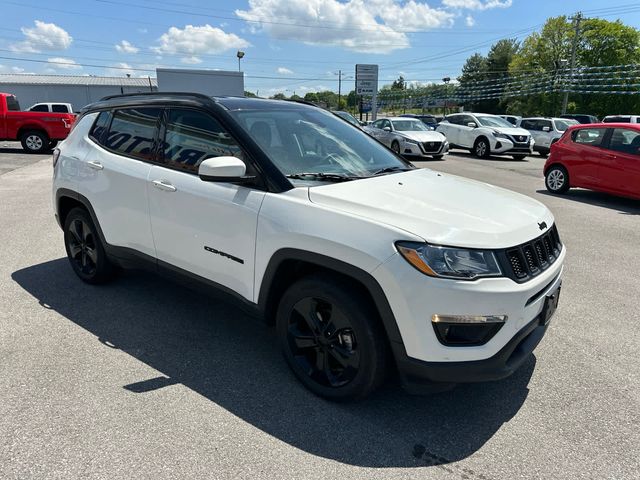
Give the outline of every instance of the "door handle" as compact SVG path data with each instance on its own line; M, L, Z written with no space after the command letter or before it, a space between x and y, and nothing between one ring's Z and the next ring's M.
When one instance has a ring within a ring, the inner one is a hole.
M160 180L155 180L153 181L152 182L153 186L159 189L170 192L174 192L178 189L174 186L168 182Z
M103 166L100 162L94 161L90 161L86 164L91 168L97 170L103 170L104 167Z

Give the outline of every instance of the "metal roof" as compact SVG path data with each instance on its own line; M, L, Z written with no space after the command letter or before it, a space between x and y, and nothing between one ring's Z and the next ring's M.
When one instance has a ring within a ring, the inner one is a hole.
M0 74L0 85L7 84L32 85L60 85L83 86L95 85L104 86L146 87L149 88L149 77L143 77L139 78L117 77L83 76L51 75L27 74ZM151 82L152 86L157 87L157 78L151 78Z

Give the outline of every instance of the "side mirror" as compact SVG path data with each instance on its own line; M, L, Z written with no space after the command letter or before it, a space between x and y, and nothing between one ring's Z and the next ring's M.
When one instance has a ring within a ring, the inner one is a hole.
M545 125L542 129L542 131L548 132L550 131L550 127L546 126Z
M255 177L245 177L246 170L246 166L244 162L237 158L232 156L220 156L207 158L200 163L198 170L198 175L202 181L233 183L244 182Z
M477 127L477 124L474 122L468 122L467 125L468 127L475 128Z
M391 131L391 127L387 126L383 127L383 130L387 132L390 132Z

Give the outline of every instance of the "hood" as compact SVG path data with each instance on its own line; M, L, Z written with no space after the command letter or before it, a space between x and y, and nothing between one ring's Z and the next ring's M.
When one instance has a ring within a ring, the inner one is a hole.
M445 137L442 133L435 131L396 131L397 133L406 138L419 142L441 142L445 141Z
M550 227L553 223L553 216L547 208L536 200L498 187L468 179L425 169L417 169L406 172L379 176L373 178L313 187L308 190L311 202L396 227L423 238L426 242L443 245L478 248L506 248L529 241L543 233L538 224L544 221Z
M518 127L483 127L488 129L497 131L504 134L514 136L529 136L531 135L529 131L525 129Z

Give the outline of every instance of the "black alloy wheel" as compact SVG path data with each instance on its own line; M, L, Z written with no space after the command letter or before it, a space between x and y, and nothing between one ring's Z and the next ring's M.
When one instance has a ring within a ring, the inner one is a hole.
M111 279L115 270L113 266L109 261L91 218L87 211L81 208L74 208L68 214L65 220L64 231L65 246L68 258L73 269L80 279L87 283L94 284L102 283Z
M388 357L388 343L378 315L362 288L354 286L354 282L339 275L327 274L305 276L291 285L281 298L276 315L276 326L278 338L284 357L298 379L310 390L318 395L334 401L347 401L363 399L383 383L387 371Z
M345 314L339 307L319 298L305 297L297 302L292 309L288 326L288 339L289 347L295 360L303 371L315 382L326 387L341 387L352 381L356 376L360 363L360 358L358 344L353 328Z

